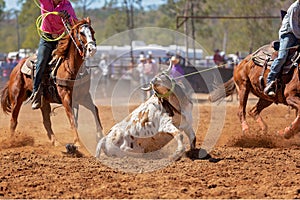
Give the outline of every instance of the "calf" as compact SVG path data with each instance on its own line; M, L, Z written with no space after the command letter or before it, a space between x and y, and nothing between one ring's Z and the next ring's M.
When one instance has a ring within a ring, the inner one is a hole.
M170 159L175 160L179 160L185 151L185 146L184 148L182 130L188 136L191 150L195 148L196 137L192 125L192 111L193 105L191 99L187 97L182 88L177 83L164 73L161 73L152 79L150 86L144 90L148 90L152 89L154 93L147 101L143 103L128 116L123 120L112 127L107 135L99 141L96 150L96 157L99 157L102 149L106 155L111 156L123 157L128 155L131 153L147 153L157 150L167 143L173 138L177 141L177 149ZM170 139L161 140L163 135L167 135Z

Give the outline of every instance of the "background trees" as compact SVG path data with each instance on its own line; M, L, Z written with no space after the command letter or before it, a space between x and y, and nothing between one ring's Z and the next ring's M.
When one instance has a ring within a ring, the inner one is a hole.
M147 7L143 6L144 0L100 0L96 1L88 0L73 0L73 5L77 8L78 17L83 17L90 16L96 33L96 37L98 44L117 33L133 28L148 27L158 27L172 29L184 33L187 29L186 33L192 38L194 35L196 41L201 44L204 48L212 53L215 48L223 49L227 53L232 53L238 51L244 51L248 52L257 48L273 40L278 39L278 29L281 23L280 18L274 19L201 19L187 20L186 24L176 30L176 17L181 15L211 16L280 16L280 9L286 9L294 0L206 0L162 0L163 4L157 6ZM20 48L36 49L39 40L35 26L35 21L39 14L39 8L34 4L32 0L19 0L22 5L20 12L15 10L3 11L5 5L3 0L0 0L1 27L0 32L0 52L5 52L17 50L18 46L18 39ZM157 36L154 42L163 45L165 38ZM101 7L93 8L95 2L101 3Z

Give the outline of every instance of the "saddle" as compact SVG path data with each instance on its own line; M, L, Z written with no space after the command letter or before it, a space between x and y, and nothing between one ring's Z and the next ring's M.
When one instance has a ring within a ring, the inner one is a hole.
M269 68L270 70L270 67L274 60L278 55L279 45L279 41L273 41L272 43L261 47L257 51L252 54L252 59L255 64L259 66ZM296 66L300 56L298 49L299 49L299 45L289 49L288 57L284 65L282 70L282 74L286 74L290 72L290 70L294 68Z
M37 61L37 55L35 54L27 58L25 62L21 68L21 72L24 74L31 76L33 76L33 72Z
M37 56L38 55L34 54L29 57L28 57L21 68L21 72L24 74L31 76L33 79L34 77L34 73L37 61ZM49 63L48 65L50 66L50 73L52 73L52 75L56 75L53 73L56 73L56 70L54 67L55 67L59 64L60 60L58 57L53 57L53 58ZM55 69L55 71L53 71L54 69Z
M45 70L41 85L43 89L42 90L42 95L44 96L51 97L55 104L56 103L61 103L60 98L57 91L56 86L57 85L68 87L77 87L89 81L90 81L90 74L86 68L82 68L82 71L79 72L76 80L62 79L57 78L56 75L58 67L61 63L63 59L60 57L54 56L50 62L49 61L48 66ZM35 71L37 60L37 55L35 54L29 57L28 57L24 63L21 68L21 72L26 75L30 76L32 80L35 78Z

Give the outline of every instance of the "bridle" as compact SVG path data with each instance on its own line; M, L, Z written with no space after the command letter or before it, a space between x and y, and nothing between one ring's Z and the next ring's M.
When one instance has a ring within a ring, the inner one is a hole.
M93 39L91 28L91 26L87 23L85 23L76 28L74 35L74 38L73 36L70 29L65 22L63 22L66 29L71 39L83 60L84 61L87 56L87 51L89 56L93 56L96 52L96 48L92 48L90 53L89 51L88 53L89 47L89 45L96 46L96 42ZM78 80L59 78L56 75L56 71L60 65L60 59L56 64L55 68L54 69L51 74L51 76L55 82L56 83L61 86L73 87L76 80L78 83ZM86 38L86 42L82 41L81 35L84 35ZM78 45L75 39L76 38L77 39L80 45ZM80 78L84 80L81 82L83 82L87 81L83 78Z
M77 44L77 43L72 35L72 34L69 27L68 26L63 19L62 21L71 39L79 53L83 59L84 61L86 57L87 48L88 50L88 45L95 45L96 47L96 40L95 42L92 38L90 27L90 25L86 23L79 26L78 31L76 31L76 35L77 39L79 42L82 49L81 51L80 47ZM87 41L85 45L83 41L81 38L82 33L87 39Z

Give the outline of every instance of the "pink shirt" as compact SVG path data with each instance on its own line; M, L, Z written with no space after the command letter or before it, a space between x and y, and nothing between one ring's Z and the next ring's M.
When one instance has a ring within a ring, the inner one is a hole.
M49 12L57 11L59 12L64 10L67 11L70 16L70 21L77 20L77 18L75 12L71 4L68 0L62 0L55 8L52 0L40 0L41 8L42 8L41 11L42 14ZM41 27L42 30L48 33L55 34L61 34L65 29L60 16L52 14L49 14L43 21L43 23Z

